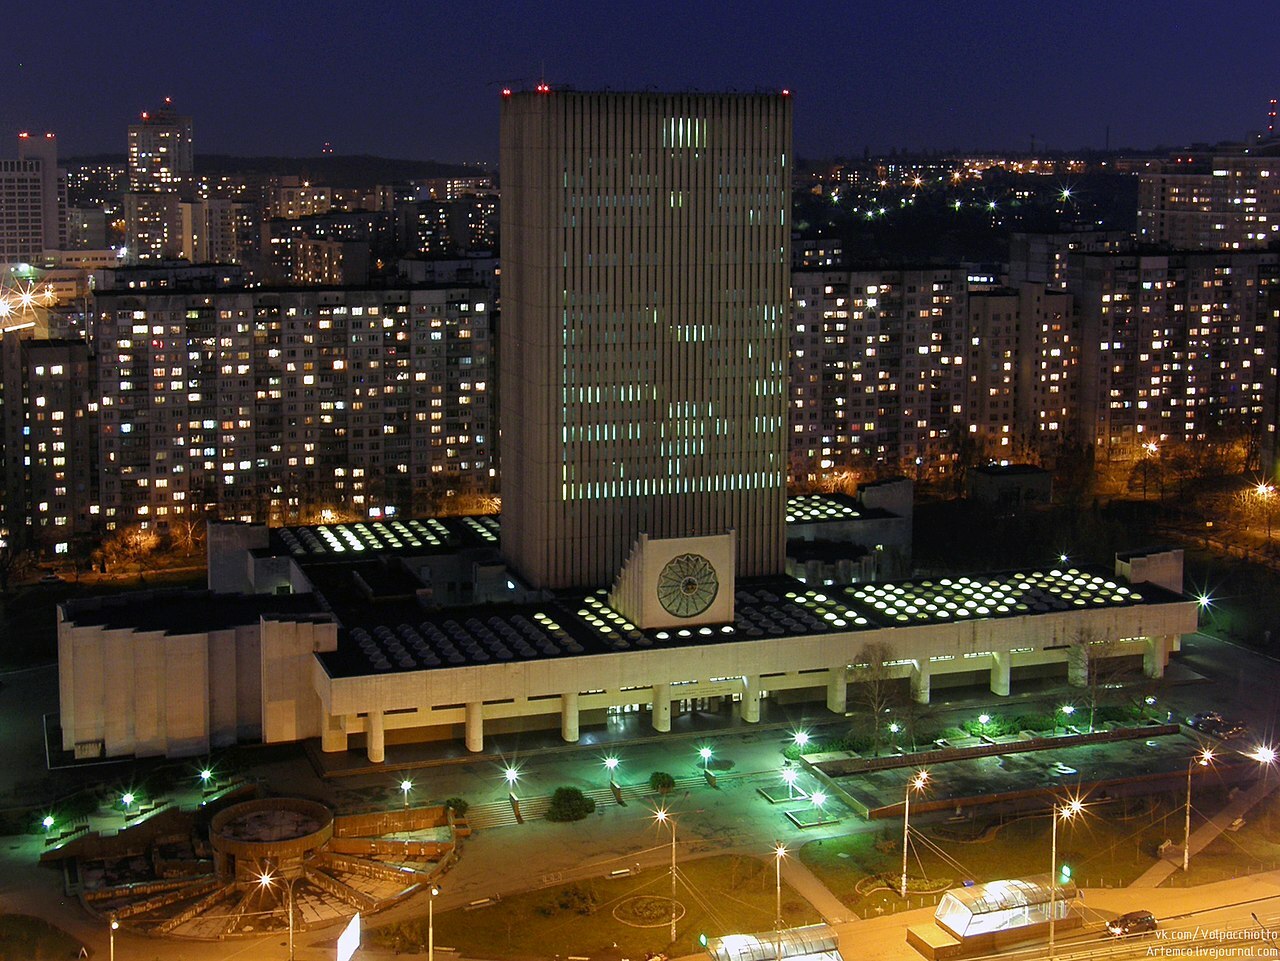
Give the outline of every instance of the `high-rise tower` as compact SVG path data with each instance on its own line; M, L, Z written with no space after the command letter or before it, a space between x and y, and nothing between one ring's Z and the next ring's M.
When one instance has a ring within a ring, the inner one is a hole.
M781 572L784 557L785 431L792 107L787 94L734 95L559 92L540 85L536 91L504 94L501 132L503 307L500 348L504 555L537 588L609 585L641 534L659 538L736 533L736 572L745 576Z
M177 113L168 97L160 109L142 113L138 123L130 124L128 130L128 191L125 195L126 237L130 260L141 261L179 257L182 252L182 228L180 202L188 198L192 186L193 164L192 118Z

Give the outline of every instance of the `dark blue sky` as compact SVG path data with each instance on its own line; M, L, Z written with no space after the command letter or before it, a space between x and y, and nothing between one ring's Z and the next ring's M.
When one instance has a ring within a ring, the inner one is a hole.
M310 155L329 139L338 151L420 159L496 160L499 90L538 81L588 88L728 89L791 88L795 97L795 148L804 157L895 148L1027 148L1032 136L1054 148L1101 147L1109 124L1112 145L1146 146L1235 138L1265 125L1266 100L1280 94L1275 0L1143 0L788 3L655 0L648 2L504 2L224 0L102 3L72 0L48 4L10 33L0 76L0 156L13 156L13 136L21 129L56 131L62 154L125 150L125 125L167 94L195 121L196 152Z

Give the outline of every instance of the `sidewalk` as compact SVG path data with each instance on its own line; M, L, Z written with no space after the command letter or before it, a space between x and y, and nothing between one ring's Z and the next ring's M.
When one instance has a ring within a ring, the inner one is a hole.
M1192 832L1188 846L1193 857L1215 839L1237 818L1241 817L1265 797L1280 787L1280 778L1263 777L1249 789L1241 792L1215 815ZM1173 860L1164 857L1131 883L1130 888L1156 888L1181 868L1181 851L1179 846L1177 859Z

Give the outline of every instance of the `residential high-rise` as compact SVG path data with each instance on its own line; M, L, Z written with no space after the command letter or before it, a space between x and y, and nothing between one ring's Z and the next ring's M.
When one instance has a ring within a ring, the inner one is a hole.
M429 513L449 493L487 493L493 478L490 337L493 304L481 287L329 288L285 289L214 286L179 291L154 278L122 282L95 295L94 347L99 371L101 406L100 458L103 526L166 525L193 515L276 523L357 517L366 519Z
M863 467L916 474L946 469L956 452L955 426L963 421L968 275L962 266L872 270L797 270L793 276L789 424L792 480L802 485L841 471Z
M16 160L0 160L0 264L37 262L44 250L62 249L66 241L67 196L65 172L58 169L56 137L51 132L37 137L24 132L18 135L18 155Z
M160 109L142 113L138 123L130 124L128 130L128 191L125 195L126 242L131 262L175 258L182 254L183 228L180 201L189 198L192 189L193 165L192 119L177 113L167 97Z
M736 532L736 572L748 576L781 572L784 561L785 402L790 225L791 107L789 96L562 92L541 85L534 91L504 94L501 123L502 377L503 550L511 565L536 588L610 584L642 533L662 538Z
M1179 249L1235 250L1265 247L1280 238L1280 142L1272 141L1253 148L1179 156L1153 163L1140 174L1139 186L1138 233L1141 241Z
M1071 256L1068 286L1077 299L1080 319L1081 354L1078 413L1081 437L1099 447L1132 447L1165 438L1191 442L1214 438L1235 438L1256 446L1268 447L1268 413L1274 405L1277 321L1280 317L1280 254L1264 252L1174 252L1140 254L1085 253Z

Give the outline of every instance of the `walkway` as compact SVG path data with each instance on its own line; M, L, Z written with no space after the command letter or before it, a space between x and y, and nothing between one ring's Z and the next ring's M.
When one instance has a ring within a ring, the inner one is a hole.
M1189 846L1191 857L1200 852L1222 833L1236 819L1241 817L1265 797L1280 787L1280 778L1265 776L1247 790L1242 791L1216 814L1191 833ZM1181 869L1181 849L1179 845L1175 859L1164 858L1160 860L1131 883L1132 888L1156 888Z
M786 857L782 863L782 875L788 885L813 906L828 924L837 924L854 920L854 916L836 896L796 857Z

